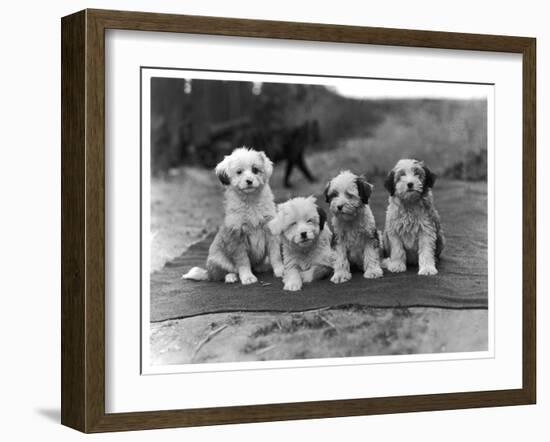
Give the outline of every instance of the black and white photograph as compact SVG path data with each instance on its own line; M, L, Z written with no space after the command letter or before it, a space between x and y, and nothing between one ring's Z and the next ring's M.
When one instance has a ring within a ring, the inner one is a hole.
M490 84L236 72L142 68L141 210L142 334L142 368L147 372L168 372L187 366L219 367L221 363L243 363L285 361L295 364L329 361L336 363L481 357L492 349L490 286L491 244L492 105L494 88Z

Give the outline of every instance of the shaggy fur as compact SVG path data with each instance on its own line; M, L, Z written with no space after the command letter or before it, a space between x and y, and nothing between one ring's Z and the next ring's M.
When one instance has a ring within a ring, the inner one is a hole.
M274 166L264 153L243 147L236 149L216 166L215 172L225 189L225 218L210 247L205 269L195 267L181 278L187 279L202 280L225 280L228 284L240 280L243 285L258 282L256 277L251 270L266 271L271 263L275 275L279 277L284 273L280 252L280 242L278 236L272 235L265 225L277 214L272 192L268 183Z
M330 204L334 234L336 256L334 276L330 279L334 283L342 283L351 279L350 264L355 266L363 271L363 276L369 279L383 277L383 272L380 266L379 234L376 228L374 217L368 203L373 188L363 176L358 176L348 171L343 171L328 183L325 190L326 201Z
M284 272L283 276L284 290L295 291L300 290L303 284L328 276L332 270L334 259L331 243L332 234L325 223L326 215L322 209L317 207L315 197L297 197L279 205L276 217L267 224L274 235L280 235L282 241Z
M384 235L384 251L387 258L383 264L390 272L402 272L406 270L407 264L419 266L418 275L437 275L436 261L439 257L444 245L444 238L440 223L440 217L434 206L432 191L435 181L435 176L421 161L410 159L401 159L386 178L385 186L390 193Z

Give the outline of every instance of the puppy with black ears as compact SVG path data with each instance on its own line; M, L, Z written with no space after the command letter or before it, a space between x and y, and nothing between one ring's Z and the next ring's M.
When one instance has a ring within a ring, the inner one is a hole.
M282 277L283 271L279 237L271 234L265 225L277 214L272 191L269 185L269 179L273 171L273 165L265 153L242 147L235 150L215 167L215 172L225 189L224 199L225 215L223 224L218 231L210 247L205 269L194 267L181 278L196 280L223 280L227 283L233 283L239 280L245 285L257 282L257 278L251 270L264 271L271 266L276 277Z
M440 217L434 205L432 190L436 177L421 161L413 159L401 159L390 172L385 182L385 186L390 194L386 217L384 236L384 252L387 257L382 264L391 272L402 272L406 270L407 264L419 266L418 275L434 275L438 273L436 262L442 251L445 241L440 221Z
M274 235L280 235L282 242L282 250L284 270L283 276L284 290L295 291L300 290L304 284L326 277L332 272L334 257L331 245L332 234L326 223L326 215L323 209L317 206L315 197L311 196L307 198L297 197L278 205L278 212L274 219L268 223L268 227Z
M364 278L372 279L382 277L383 272L380 266L380 251L379 236L376 226L374 217L368 203L373 187L363 176L358 176L349 171L342 171L328 183L325 189L326 202L330 204L331 220L334 232L336 258L334 274L330 280L334 283L342 283L351 279L350 264L362 269Z

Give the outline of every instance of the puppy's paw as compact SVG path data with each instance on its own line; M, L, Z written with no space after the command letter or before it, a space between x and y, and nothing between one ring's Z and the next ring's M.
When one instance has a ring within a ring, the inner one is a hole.
M422 275L429 276L438 274L438 271L435 266L423 266L425 267L421 267L418 272L418 275Z
M383 270L379 267L372 267L374 268L369 268L364 272L363 277L367 279L374 279L379 278L383 276Z
M348 271L337 271L339 272L335 272L333 276L331 277L330 281L336 284L343 283L348 281L351 280L352 276L350 272Z
M225 276L225 283L229 283L229 284L238 282L238 276L234 273L227 273Z
M394 273L405 272L406 270L406 264L405 262L388 259L386 259L385 262L385 266L387 270Z
M285 283L283 289L287 291L297 291L301 290L302 286L302 282L298 280L290 280Z
M281 264L277 265L275 265L273 266L273 270L274 276L279 278L283 276L284 270L284 266Z
M241 282L243 285L247 285L256 283L258 280L256 276L251 273L250 274L242 275L241 278Z

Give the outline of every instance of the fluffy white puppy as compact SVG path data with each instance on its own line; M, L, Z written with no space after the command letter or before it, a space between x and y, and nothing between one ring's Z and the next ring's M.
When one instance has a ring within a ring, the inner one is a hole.
M315 197L311 196L306 198L302 197L297 197L278 205L278 212L274 219L268 223L268 227L274 235L280 235L282 242L284 272L283 274L284 290L295 291L300 290L303 284L328 276L332 270L334 258L331 246L332 233L325 223L326 215L322 208L317 207Z
M194 267L181 278L197 280L225 280L228 284L240 280L242 284L251 284L258 281L252 270L263 271L271 264L275 275L279 277L283 274L279 237L271 234L265 225L277 214L273 195L268 182L273 170L273 165L265 153L244 147L236 149L216 166L215 172L225 189L225 218L210 247L205 269Z
M412 159L401 159L389 173L384 185L390 194L386 217L384 236L384 252L387 257L383 264L390 272L402 272L406 270L407 264L419 266L418 275L437 275L436 261L439 257L444 245L444 238L440 223L440 217L434 206L432 190L436 176L420 161Z
M374 217L368 203L373 186L367 182L364 176L358 176L349 171L342 171L328 183L325 189L325 197L330 206L331 220L334 231L334 238L336 257L334 269L334 274L330 280L334 283L342 283L351 279L350 264L362 269L364 277L370 279L382 277L383 272L380 266L380 251L379 236L376 226Z

